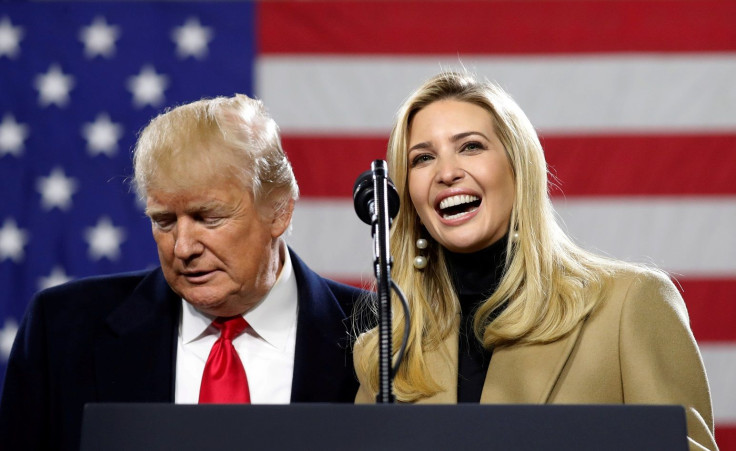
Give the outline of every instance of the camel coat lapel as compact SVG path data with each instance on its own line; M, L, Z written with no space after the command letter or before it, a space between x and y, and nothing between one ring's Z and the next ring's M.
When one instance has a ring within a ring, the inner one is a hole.
M494 349L484 385L480 402L490 404L547 403L560 375L572 352L579 337L581 326L579 325L561 340L549 344L519 345ZM429 352L427 356L428 367L435 380L443 389L435 395L417 402L428 404L457 403L458 334L451 334L439 349Z
M531 345L519 345L494 349L481 396L481 403L496 404L508 404L525 403L542 404L547 403L556 385L560 375L574 348L582 327L579 325L563 338L552 343Z

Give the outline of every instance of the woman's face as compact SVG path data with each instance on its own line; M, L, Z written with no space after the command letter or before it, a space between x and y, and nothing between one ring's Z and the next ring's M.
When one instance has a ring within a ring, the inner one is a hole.
M413 204L423 224L433 238L450 251L457 252L473 252L489 246L507 233L515 195L513 173L504 148L494 130L493 118L488 111L474 104L455 100L441 100L430 104L415 114L409 130L408 173L409 193Z

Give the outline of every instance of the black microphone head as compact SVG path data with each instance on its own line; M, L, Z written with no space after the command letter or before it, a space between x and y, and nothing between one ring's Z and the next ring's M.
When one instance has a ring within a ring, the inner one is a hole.
M393 183L387 175L387 170L385 161L381 160L377 160L372 163L372 169L361 173L356 180L353 189L354 206L357 216L364 222L370 225L374 211L374 177L377 175L386 179L387 187L388 213L391 220L398 214L400 202L398 193Z
M387 197L388 195L388 206L390 220L391 219L395 218L398 213L400 205L400 199L396 188L391 179L387 177L386 179L388 188Z
M361 220L367 224L371 224L372 214L372 206L374 195L374 186L372 169L360 174L356 180L353 189L354 206L356 213Z

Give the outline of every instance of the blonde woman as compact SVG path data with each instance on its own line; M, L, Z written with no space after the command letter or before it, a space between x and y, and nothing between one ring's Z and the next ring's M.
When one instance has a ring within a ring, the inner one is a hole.
M401 207L392 227L391 253L395 260L392 277L407 294L412 314L409 341L404 359L394 381L397 400L408 403L443 403L680 404L686 407L690 449L716 449L709 389L702 360L689 326L685 304L669 277L659 271L594 255L575 245L558 226L548 194L546 161L535 130L517 104L498 87L467 74L443 73L425 82L400 108L388 145L389 172L401 197ZM378 389L377 332L375 328L359 337L355 351L355 366L361 385L355 402L372 402ZM403 334L402 308L394 306L394 350Z

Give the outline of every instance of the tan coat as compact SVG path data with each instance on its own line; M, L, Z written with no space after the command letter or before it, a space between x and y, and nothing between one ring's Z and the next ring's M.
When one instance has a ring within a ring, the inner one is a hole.
M690 450L716 449L710 393L702 360L690 329L688 315L683 299L670 280L654 272L626 270L613 278L607 296L590 316L562 339L549 344L517 345L494 349L481 396L481 403L496 404L528 403L533 404L679 404L686 407ZM443 387L442 391L418 402L440 404L456 403L458 336L454 333L444 341L444 348L426 353L426 361L435 380ZM369 393L366 375L357 370L361 385L355 403L373 402L376 393ZM359 362L362 349L358 345L354 362Z

